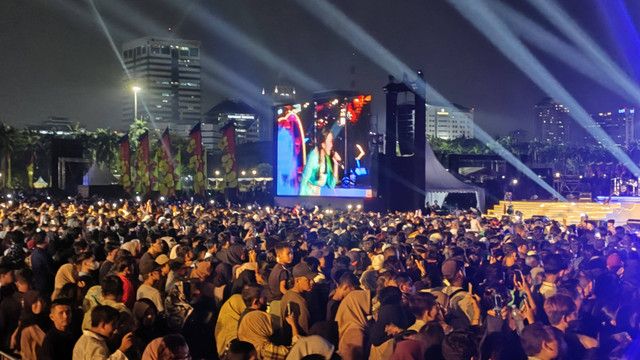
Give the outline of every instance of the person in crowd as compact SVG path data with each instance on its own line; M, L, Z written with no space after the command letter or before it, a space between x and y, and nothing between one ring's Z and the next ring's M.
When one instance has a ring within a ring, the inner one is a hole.
M34 239L35 247L31 254L31 263L34 275L34 289L44 294L49 294L53 292L53 287L55 275L53 260L48 251L49 240L44 231L34 233Z
M271 318L269 314L265 312L266 308L266 295L263 287L255 284L245 286L242 292L242 298L245 304L246 308L239 320L238 325L238 339L250 343L255 347L260 359L267 360L280 360L285 359L290 350L290 346L278 345L272 342L271 338L274 332L271 322ZM299 338L298 328L293 314L289 314L285 319L291 328L292 335L291 344L295 345Z
M71 325L73 313L70 300L61 298L52 301L49 316L54 326L47 331L42 344L41 359L48 360L71 360L73 355L73 348L80 335L79 333L73 331Z
M634 231L619 224L614 228L594 220L577 223L524 218L515 211L500 218L448 206L435 212L367 212L360 209L323 211L319 209L219 206L175 199L141 204L129 200L63 199L45 203L20 196L13 205L1 202L0 220L7 238L0 245L0 350L29 358L70 359L93 350L97 358L244 358L330 358L334 352L344 359L478 359L547 359L639 358L640 315L636 302L640 299L640 241ZM92 316L106 305L117 311L113 322L103 316L93 329ZM131 346L117 350L130 331ZM46 306L53 291L51 307Z
M106 257L105 261L101 265L99 271L99 284L103 285L103 282L107 275L109 275L114 264L116 255L120 247L119 242L115 241L107 241L104 247L106 253Z
M556 359L559 354L559 344L550 328L539 323L535 323L525 327L523 331L520 335L520 342L529 360L549 360Z
M58 293L63 286L68 283L75 283L81 288L86 286L85 282L80 280L80 274L87 274L96 268L95 263L95 259L92 253L88 252L81 252L81 253L71 258L69 263L62 265L58 270L55 277L54 290L52 295L52 299L57 298Z
M144 276L152 270L154 266L155 259L163 252L164 248L164 241L158 236L152 236L150 239L151 243L148 249L142 256L139 263L139 269L140 275Z
M144 282L138 287L136 295L136 300L140 300L144 298L151 300L154 304L156 308L159 312L164 312L164 307L162 295L158 288L162 281L162 269L159 265L155 265L155 267L144 275Z
M117 328L119 316L119 311L107 305L100 305L91 311L91 325L89 330L85 330L74 346L72 360L127 360L125 353L132 347L133 334L129 333L125 335L116 351L112 353L109 349L107 341L113 337Z
M218 355L222 357L231 341L238 337L238 322L241 316L244 312L246 308L244 301L241 294L234 294L222 305L216 322L215 331L215 338L217 347Z
M99 306L106 305L116 310L121 313L131 314L129 308L122 302L123 288L123 283L119 276L111 275L106 278L102 287L98 286L95 286L95 291L88 294L85 300L86 306L84 318L81 329L86 330L90 329L93 309Z
M191 359L190 350L188 345L184 337L178 334L171 334L163 337L156 338L148 344L142 356L142 360L172 360Z
M310 310L304 295L310 291L313 285L313 279L318 275L312 271L306 262L301 262L294 266L292 272L294 283L293 287L286 292L282 298L281 303L281 319L283 319L282 327L287 333L292 332L285 320L292 313L297 320L298 333L304 336L309 333L310 323ZM321 309L311 309L317 311Z

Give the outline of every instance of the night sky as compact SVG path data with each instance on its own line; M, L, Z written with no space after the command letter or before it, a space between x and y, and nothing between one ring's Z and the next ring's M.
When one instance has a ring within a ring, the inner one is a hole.
M119 50L123 42L144 36L171 36L202 41L203 55L225 65L251 82L255 88L272 88L276 84L296 86L299 100L306 100L313 91L332 89L350 89L352 63L356 66L355 77L356 88L373 95L373 109L381 121L384 116L384 95L382 88L387 82L388 73L292 0L178 1L174 0L94 0ZM0 2L0 121L16 126L40 123L49 116L65 116L90 128L119 126L123 96L131 96L129 89L124 86L121 65L84 0L6 0ZM533 133L533 105L546 95L488 41L445 0L351 0L331 2L412 69L423 69L427 82L452 102L475 108L477 123L493 136L520 128ZM588 112L610 111L633 104L604 88L526 42L531 50ZM609 0L562 0L560 4L628 74L633 74L632 63L624 54L630 44L615 36L605 19L600 3ZM227 34L216 32L193 16L195 12L202 13L203 8L225 21L321 84L324 88L310 89L292 79L282 67L269 65L234 45L234 39ZM237 98L238 84L230 84L211 71L215 84L203 79L203 113L225 98ZM535 10L519 0L507 2L557 36L561 34ZM640 3L627 1L630 17L640 24Z

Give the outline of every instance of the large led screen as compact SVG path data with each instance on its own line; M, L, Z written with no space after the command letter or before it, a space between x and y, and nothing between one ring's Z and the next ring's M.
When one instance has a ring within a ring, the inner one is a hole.
M276 173L276 195L281 196L313 196L367 198L373 195L371 184L370 118L369 103L372 97L358 94L345 95L344 93L324 93L314 95L314 103L309 103L279 106L275 108L276 124L276 152L277 156Z

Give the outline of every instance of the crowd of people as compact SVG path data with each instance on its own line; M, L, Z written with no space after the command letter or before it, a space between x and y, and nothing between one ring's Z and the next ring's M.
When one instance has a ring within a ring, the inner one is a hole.
M80 360L89 359L436 359L640 359L640 263L638 238L630 228L586 220L576 225L544 219L489 218L474 211L455 211L447 215L417 211L377 213L360 210L324 211L319 209L206 207L191 203L155 203L80 201L34 203L26 200L0 204L0 349L5 356L26 359Z

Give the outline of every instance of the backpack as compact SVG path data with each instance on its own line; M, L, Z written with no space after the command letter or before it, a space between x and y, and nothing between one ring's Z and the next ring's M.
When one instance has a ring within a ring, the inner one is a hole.
M455 296L459 293L463 292L463 289L459 289L448 295L446 302L447 306L446 307L445 322L451 326L456 330L469 329L471 325L469 319L464 311L458 306L454 307L452 301Z

